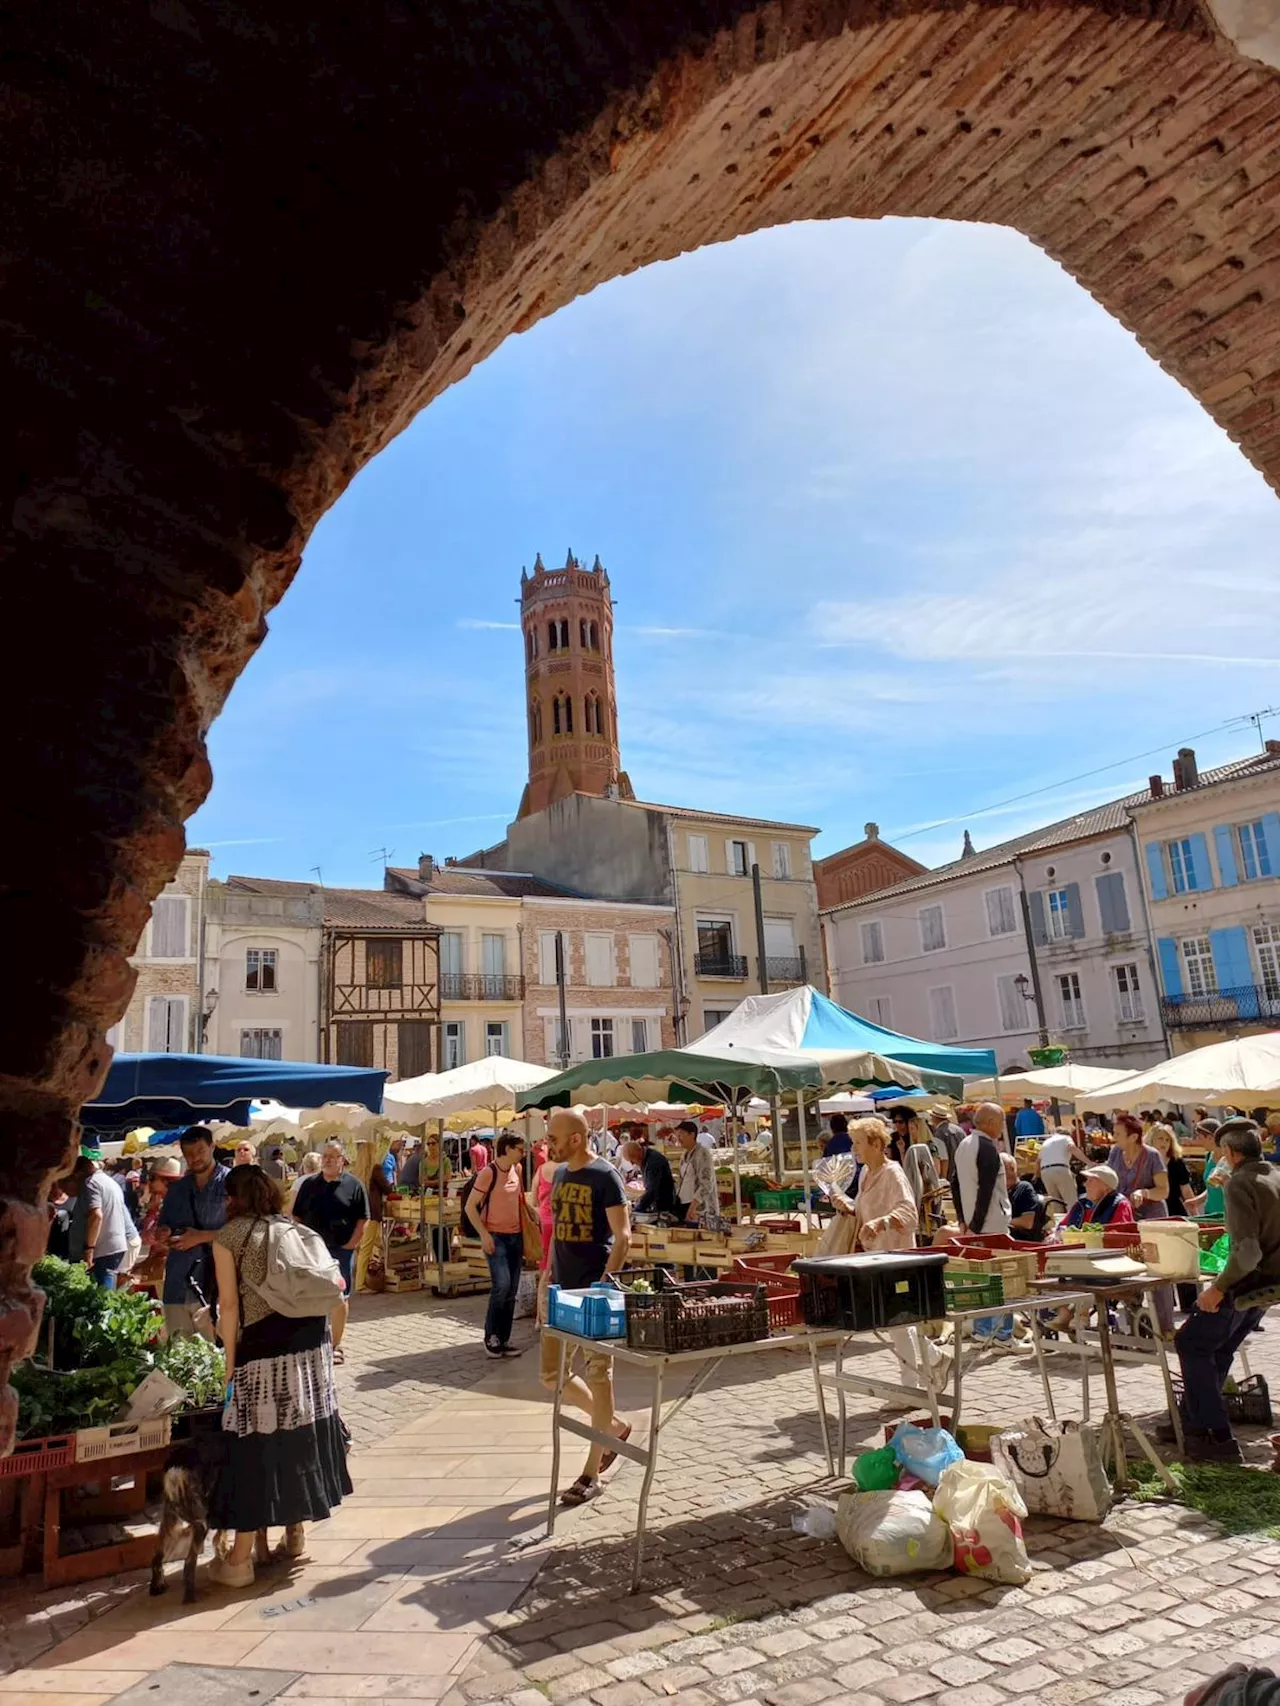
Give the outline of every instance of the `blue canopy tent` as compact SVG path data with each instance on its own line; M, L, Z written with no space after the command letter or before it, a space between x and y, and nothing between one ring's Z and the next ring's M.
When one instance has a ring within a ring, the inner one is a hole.
M894 1033L839 1006L809 985L776 994L746 997L727 1018L689 1046L694 1053L715 1054L737 1047L816 1055L870 1051L888 1060L967 1079L996 1075L996 1053L988 1049L957 1047Z
M248 1126L252 1102L271 1097L289 1106L315 1108L330 1102L358 1103L380 1114L387 1072L360 1067L185 1054L117 1054L99 1096L80 1110L83 1126L100 1131L127 1130L143 1124L165 1130L213 1119Z

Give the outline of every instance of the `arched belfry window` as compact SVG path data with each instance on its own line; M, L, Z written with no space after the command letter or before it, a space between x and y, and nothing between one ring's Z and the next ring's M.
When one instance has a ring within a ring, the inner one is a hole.
M573 734L573 717L572 700L571 696L566 695L564 701L564 732L567 734Z
M530 703L529 710L529 722L531 742L536 746L542 743L542 715L540 703L535 700Z
M559 736L562 732L562 701L558 694L553 699L552 705L553 719L553 736Z

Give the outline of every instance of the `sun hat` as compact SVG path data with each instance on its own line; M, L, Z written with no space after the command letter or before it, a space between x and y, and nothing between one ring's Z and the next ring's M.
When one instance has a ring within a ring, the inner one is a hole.
M152 1177L167 1178L174 1178L181 1177L183 1173L183 1165L177 1157L167 1157L162 1159L157 1163Z
M1115 1170L1104 1164L1099 1164L1083 1169L1083 1176L1087 1178L1095 1178L1105 1183L1109 1190L1117 1190L1119 1186L1119 1178Z

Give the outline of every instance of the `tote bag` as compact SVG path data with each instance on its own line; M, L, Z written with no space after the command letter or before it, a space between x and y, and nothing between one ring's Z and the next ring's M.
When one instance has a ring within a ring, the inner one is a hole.
M1071 1421L1060 1423L1033 1418L998 1435L992 1442L992 1461L1012 1479L1030 1512L1076 1521L1102 1522L1112 1505L1112 1488L1103 1464L1099 1429Z

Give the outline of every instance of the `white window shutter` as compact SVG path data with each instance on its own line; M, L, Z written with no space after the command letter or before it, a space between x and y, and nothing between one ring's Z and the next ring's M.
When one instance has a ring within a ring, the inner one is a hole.
M727 874L734 875L736 871L734 855L734 838L726 838L724 845L725 851L725 870Z
M539 935L539 982L543 985L556 985L555 949L556 933L551 931L542 931Z
M611 934L600 932L588 932L586 936L587 982L591 987L611 987L616 981L614 963L614 942Z
M747 842L747 874L750 875L752 868L757 862L756 848L754 842Z
M658 938L653 935L634 935L629 938L630 956L630 979L632 988L656 988L659 984L659 963Z

